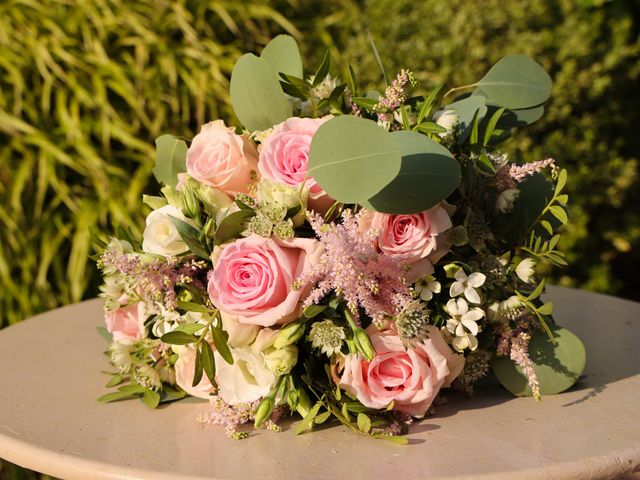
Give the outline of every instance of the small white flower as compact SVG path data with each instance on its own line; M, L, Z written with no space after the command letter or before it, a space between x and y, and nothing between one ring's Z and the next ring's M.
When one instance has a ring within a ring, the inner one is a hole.
M441 285L431 274L422 278L416 282L415 287L416 292L423 301L428 301L432 299L434 293L441 293Z
M451 317L447 321L446 328L451 334L456 335L451 344L457 351L461 352L466 348L473 350L477 349L478 343L476 337L480 330L476 322L483 318L485 314L484 311L477 307L469 309L467 302L461 298L449 300L445 308Z
M276 377L267 366L264 354L260 351L244 347L246 348L231 348L234 363L230 366L216 351L214 353L217 370L217 379L219 387L219 394L228 405L235 405L253 402L267 395L271 390L276 381Z
M532 258L527 258L519 262L515 270L516 275L525 283L531 283L532 278L535 273L535 262Z
M339 83L339 79L331 76L329 73L318 85L310 89L310 94L317 98L322 99L327 99L338 85ZM309 80L313 82L315 76L312 75Z
M501 213L508 213L512 211L515 202L520 195L520 191L516 187L511 189L507 189L501 192L498 196L496 200L496 209Z
M134 368L134 378L137 383L143 387L149 389L156 391L162 387L162 384L160 376L156 370L151 366L145 363L139 363Z
M446 129L448 131L438 134L441 138L451 135L459 121L459 117L455 110L449 109L443 111L439 111L434 114L434 119L438 125Z
M128 372L130 370L132 362L131 352L133 347L130 345L126 345L115 341L110 344L108 350L109 358L112 365L118 369L122 373Z
M461 267L456 273L454 277L456 281L451 285L449 293L450 297L456 297L463 294L469 302L479 304L481 301L479 294L475 289L480 287L485 283L486 277L485 275L479 272L473 272L468 276Z

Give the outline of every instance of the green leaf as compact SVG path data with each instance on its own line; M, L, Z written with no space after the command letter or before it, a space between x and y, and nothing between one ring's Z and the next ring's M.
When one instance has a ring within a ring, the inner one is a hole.
M154 409L159 405L160 401L160 396L157 392L150 390L145 390L143 397L144 402L149 408Z
M115 374L109 381L106 385L107 388L111 388L116 386L120 384L123 380L123 374Z
M208 342L204 341L201 345L202 355L202 365L205 373L207 377L212 384L215 384L215 379L216 369L214 355L211 347Z
M210 255L199 240L200 232L194 227L188 223L180 219L170 215L169 217L176 228L180 236L192 253L201 258L206 260L210 260Z
M156 159L153 174L158 182L175 188L177 182L177 174L186 171L186 162L187 144L182 140L178 139L171 135L165 134L155 139L156 151Z
M357 202L375 211L393 214L407 214L420 212L429 209L448 196L458 187L460 180L460 167L457 161L445 147L423 135L413 131L397 131L389 135L397 141L402 153L402 162L399 174L385 187L366 201Z
M489 142L495 130L497 124L500 118L506 109L504 107L497 110L491 117L486 127L485 132L483 143L485 146L489 145Z
M477 116L478 122L486 115L487 111L486 101L483 96L473 95L466 98L454 102L443 107L445 111L451 109L455 111L458 117L459 141L464 142L471 132L474 120Z
M551 79L543 67L528 56L518 54L507 56L498 61L477 84L482 91L493 103L511 109L524 109L540 105L548 99L551 91L552 83Z
M372 110L374 106L378 104L378 100L366 97L352 97L351 102L367 110Z
M564 208L558 205L554 205L549 207L549 210L552 215L558 219L561 223L566 225L568 223L568 219L567 214Z
M544 315L551 315L553 311L553 304L554 303L550 302L544 304L537 309L539 314Z
M192 387L197 386L201 381L203 376L204 370L202 354L202 350L199 348L197 348L195 361L193 381L192 382Z
M304 417L296 427L295 434L298 435L306 431L311 429L314 423L315 418L323 404L321 402L317 402L310 410L308 414Z
M356 96L357 94L357 78L355 72L350 64L348 66L349 86L350 92L352 96Z
M583 371L586 363L586 352L583 344L579 338L569 330L555 326L551 326L554 338L552 343L545 333L539 331L534 333L528 347L529 355L533 363L533 367L540 385L540 391L542 395L550 395L559 393L569 388L576 382ZM532 395L527 379L520 367L507 357L495 357L491 363L494 372L503 386L516 396L528 396Z
M535 299L539 297L542 293L544 289L545 283L545 278L543 278L533 291L525 298L530 301Z
M558 177L556 184L555 191L555 195L557 195L562 191L566 184L567 180L567 171L564 169L562 169L559 174Z
M327 305L318 305L312 304L307 307L303 310L303 314L305 318L309 318L307 319L313 318L323 312L327 307Z
M560 194L562 195L558 195L555 199L556 202L566 206L567 203L569 198L567 194Z
M408 438L404 436L391 435L375 434L371 436L373 437L373 438L385 440L399 445L407 445L408 443Z
M222 244L230 240L240 237L241 232L245 230L245 221L256 215L254 210L240 210L225 217L220 223L216 231L215 238L215 244L218 245Z
M154 210L160 208L168 204L166 197L143 195L143 203L147 205Z
M175 345L185 345L197 342L198 338L191 334L177 330L176 330L163 334L160 339L163 343Z
M177 300L177 306L181 309L187 311L203 313L211 313L211 310L204 305L198 303L181 301L182 300Z
M401 104L400 108L403 125L404 130L410 130L410 124L407 112L406 111L406 106Z
M324 57L322 62L315 74L312 84L314 87L318 85L325 79L329 72L331 60L330 59L330 55L329 50L327 50Z
M216 348L218 352L225 361L229 364L233 364L234 360L230 350L228 346L227 340L227 336L220 326L214 326L212 325L211 329L213 341Z
M317 415L314 420L315 425L316 424L321 424L323 423L330 418L331 414L331 411L326 411L321 414Z
M474 151L478 151L476 147L478 143L479 131L479 124L478 111L476 111L473 118L471 125L472 125L469 140L470 144Z
M428 117L436 97L439 93L442 87L441 85L431 91L429 95L425 97L418 114L417 123L418 125L422 123L424 119ZM446 131L446 129L443 130Z
M108 342L112 342L113 341L113 337L111 333L109 333L107 329L102 326L98 326L100 327L96 327L96 329L98 333L102 338Z
M553 229L551 225L548 221L544 220L543 219L540 223L541 226L551 235L553 235Z
M303 66L298 46L296 41L292 36L282 34L275 37L266 45L259 58L266 60L276 73L280 72L298 77L303 77Z
M386 72L382 63L381 58L377 49L375 43L371 34L367 28L367 36L375 59L380 69L384 79L385 84L389 84L388 78Z
M310 152L308 172L332 198L343 203L360 203L360 201L371 197L380 191L394 179L399 172L402 161L400 147L391 135L372 121L353 116L343 115L329 120L318 129L312 140Z
M190 335L194 335L195 333L201 331L206 326L199 323L182 323L171 332L183 332Z
M292 116L292 107L285 96L275 71L267 61L252 54L244 54L235 64L232 72L230 84L230 95L233 108L236 115L243 125L250 131L260 131L268 129Z
M417 125L417 130L423 133L432 134L444 133L448 130L434 122L426 121L428 122L423 122Z
M140 385L134 384L129 384L131 385L126 385L118 388L119 392L123 393L132 394L143 393L146 389Z
M371 429L371 421L370 419L366 414L362 413L358 413L357 418L357 424L358 428L361 432L366 434L367 432L368 434Z
M133 393L119 392L113 392L100 396L97 401L102 403L106 403L130 398L137 395Z

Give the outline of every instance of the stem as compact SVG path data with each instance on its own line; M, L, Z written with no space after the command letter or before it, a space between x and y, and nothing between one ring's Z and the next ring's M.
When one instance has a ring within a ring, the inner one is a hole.
M214 311L206 325L203 332L198 340L195 345L196 349L199 347L205 338L214 320L217 318L219 311L218 309L214 309Z
M467 89L472 87L476 87L479 83L472 83L474 84L470 84L452 88L444 94L443 99L450 95L450 94L455 92L458 91Z

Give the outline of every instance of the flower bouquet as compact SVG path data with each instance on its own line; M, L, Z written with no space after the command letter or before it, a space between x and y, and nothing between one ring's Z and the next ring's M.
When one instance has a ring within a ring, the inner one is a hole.
M210 400L199 419L204 423L224 425L229 437L246 438L252 426L277 430L280 417L299 412L298 434L325 422L339 422L362 434L404 443L407 425L443 400L442 388L471 393L475 383L491 372L514 395L554 394L572 386L585 366L585 350L577 336L553 323L551 303L543 303L544 279L537 274L541 266L566 264L556 231L567 222L565 185L568 175L550 159L524 164L513 162L496 147L515 129L540 119L552 82L542 67L523 54L501 59L476 83L442 92L439 87L422 96L411 71L403 70L388 83L382 93L362 90L351 65L340 79L332 74L329 54L312 76L305 76L296 40L282 34L271 41L258 56L246 54L235 63L230 84L231 101L242 131L217 120L204 125L190 143L167 134L158 138L155 177L163 185L159 195L142 198L150 210L141 240L121 228L117 237L102 241L98 264L102 272L106 327L113 339L106 353L115 370L107 386L118 388L100 398L101 402L140 396L149 408L190 395Z

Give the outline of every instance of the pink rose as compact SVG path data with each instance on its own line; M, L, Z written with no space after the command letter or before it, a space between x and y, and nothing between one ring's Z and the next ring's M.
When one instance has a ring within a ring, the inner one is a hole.
M248 193L251 171L257 169L257 152L252 141L245 137L235 134L235 127L226 127L222 119L202 125L201 131L194 138L187 152L186 161L187 173L192 177L202 183L216 188L228 194Z
M464 364L464 357L454 353L446 343L438 329L434 327L429 327L428 338L414 348L406 350L400 338L391 331L379 331L371 325L367 330L377 354L370 363L359 354L346 356L344 369L339 384L344 390L353 395L365 406L377 409L385 408L393 401L393 409L417 417L423 417L442 386L449 386L451 382L460 372Z
M105 313L105 318L106 328L113 336L113 340L123 343L132 343L142 338L143 330L143 325L145 317L143 301Z
M295 319L300 315L300 299L308 291L308 287L292 289L293 283L300 275L309 271L315 261L317 243L314 239L295 238L285 241L277 239L267 239L254 234L246 238L238 240L225 246L214 261L214 269L208 284L208 291L213 304L227 315L234 315L240 323L268 326L286 323Z
M377 248L383 253L398 259L411 268L409 275L411 282L434 271L431 262L436 262L448 251L449 247L445 242L438 238L439 234L451 228L452 224L449 214L445 208L439 204L426 211L414 214L388 214L368 211L363 214L360 221L361 228L378 232L376 243Z
M178 354L178 358L175 364L175 368L176 382L179 387L192 396L205 399L209 399L211 394L217 392L205 374L200 381L195 387L192 385L194 377L195 368L196 352L194 348L188 347L184 347Z
M312 138L319 127L332 117L326 116L320 119L291 117L275 127L262 144L258 166L261 176L273 182L293 186L298 186L304 182L309 190L309 206L322 213L332 205L333 201L313 178L307 178L309 153Z

